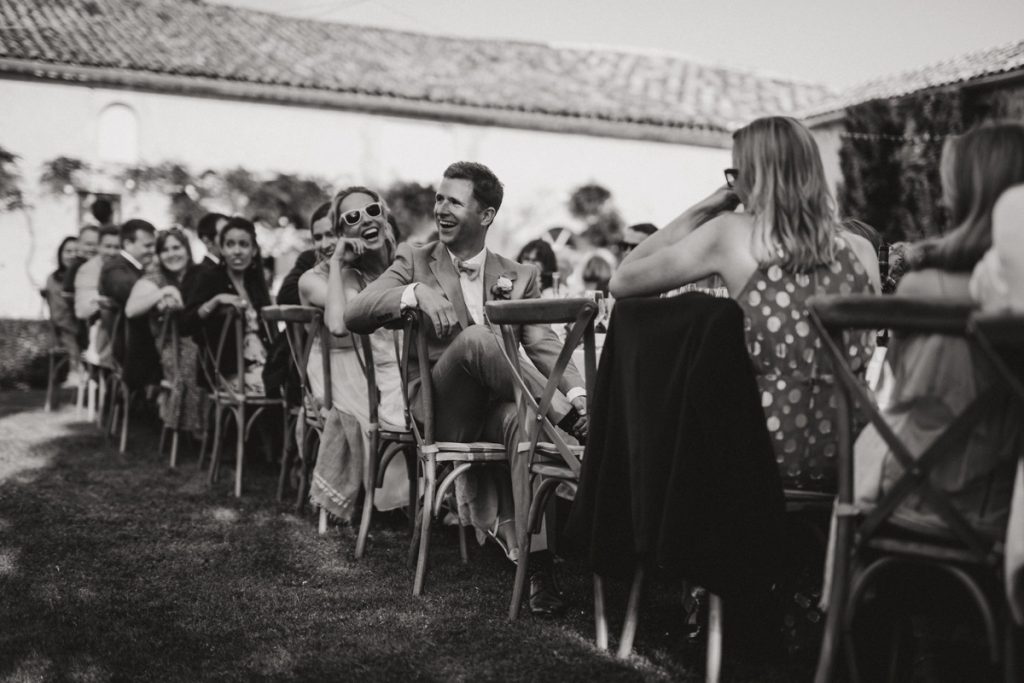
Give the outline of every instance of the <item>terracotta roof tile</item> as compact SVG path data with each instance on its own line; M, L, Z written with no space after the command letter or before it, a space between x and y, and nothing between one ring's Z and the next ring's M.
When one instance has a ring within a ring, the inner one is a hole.
M833 97L828 88L691 62L678 56L520 42L454 38L299 19L190 0L0 0L0 58L38 61L65 65L109 67L159 74L202 77L254 84L280 85L432 103L667 126L730 130L760 115L795 113Z

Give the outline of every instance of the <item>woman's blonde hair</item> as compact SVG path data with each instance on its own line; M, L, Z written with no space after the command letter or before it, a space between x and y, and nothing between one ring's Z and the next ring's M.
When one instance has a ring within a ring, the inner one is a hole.
M999 196L1011 186L1024 182L1024 125L1014 122L994 122L983 125L957 137L946 138L940 168L944 201L949 209L953 229L944 236L924 240L911 246L907 258L912 269L935 268L955 272L971 271L992 244L992 210Z
M733 152L741 183L747 188L746 207L754 219L753 252L759 263L777 263L787 272L803 272L834 260L836 229L833 200L828 190L818 146L809 130L795 119L788 117L764 117L756 120L735 132Z
M342 237L344 233L344 226L341 217L340 205L345 198L353 194L365 194L381 204L385 238L385 247L388 264L393 260L397 249L397 234L389 219L390 213L387 203L379 193L364 186L349 186L336 191L330 202L330 208L327 214L328 219L336 236Z

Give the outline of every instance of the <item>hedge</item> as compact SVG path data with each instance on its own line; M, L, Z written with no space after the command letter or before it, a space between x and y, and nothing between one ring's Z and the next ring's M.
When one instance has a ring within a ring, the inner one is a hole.
M46 388L48 365L48 352L52 344L50 323L45 320L0 319L0 389Z

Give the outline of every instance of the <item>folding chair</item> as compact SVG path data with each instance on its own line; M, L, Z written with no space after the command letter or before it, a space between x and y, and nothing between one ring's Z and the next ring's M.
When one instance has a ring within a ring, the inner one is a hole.
M418 494L418 482L416 448L416 441L411 425L412 420L408 410L404 410L405 416L404 429L394 429L395 425L389 425L392 429L382 429L379 417L380 393L377 385L374 355L371 338L365 335L353 335L359 360L366 378L370 424L369 442L363 471L364 500L355 553L356 559L360 559L364 553L374 508L376 489L381 487L389 464L396 455L400 454L405 458L409 483L409 500L410 532L414 534L416 521L414 513ZM396 359L401 363L402 357L398 331L394 333Z
M226 304L217 307L223 321L216 345L210 345L205 329L202 333L204 340L203 348L206 360L203 367L212 388L211 395L214 407L214 431L213 448L209 470L209 481L211 485L216 481L220 462L222 423L226 417L234 416L236 425L236 463L234 492L236 497L241 497L244 454L244 444L258 417L269 407L279 407L282 414L282 461L286 459L287 445L288 413L285 400L247 392L244 385L244 358L243 354L244 334L243 316L231 305ZM226 352L234 354L238 378L238 386L221 372L221 360ZM232 330L235 343L232 349L225 348L228 337Z
M301 384L302 405L293 411L297 431L296 440L300 464L300 472L296 503L296 508L301 511L308 490L319 442L325 425L323 409L329 410L333 403L330 369L330 333L323 321L322 311L315 307L292 305L263 306L260 313L264 321L273 325L283 324L289 350L289 357L297 372ZM324 383L324 395L322 401L315 396L309 381L307 369L310 355L318 338L320 342ZM283 451L278 483L277 497L280 502L283 498L290 464L288 448ZM321 509L319 528L321 534L326 532L326 511Z
M597 302L588 298L539 300L493 301L486 303L486 315L502 341L502 351L515 379L514 389L519 421L519 436L518 451L526 454L531 490L527 528L519 529L519 557L509 614L510 621L518 618L528 574L528 563L532 534L540 532L543 515L559 488L568 488L574 495L579 479L583 446L567 444L547 415L563 374L579 344L584 344L585 383L592 388L596 366L594 323L599 308ZM564 343L551 374L538 397L524 379L517 326L529 324L569 324ZM599 647L607 649L607 626L605 621L600 577L595 575L595 613Z
M940 571L963 587L979 609L985 628L991 665L996 666L1009 654L1000 651L1012 641L1001 642L1000 631L1008 632L998 607L984 589L985 579L998 579L1002 570L1002 542L988 538L974 528L943 492L932 486L931 475L937 466L957 455L954 445L971 434L982 418L993 409L1006 406L1010 399L1013 375L996 373L1003 378L981 393L917 459L901 442L847 364L842 335L847 330L882 329L914 334L939 334L963 338L984 352L990 338L1016 339L1018 353L1024 336L1020 318L1010 322L971 318L971 307L935 299L849 297L814 297L808 303L813 324L817 327L837 378L838 420L838 491L832 585L824 637L815 680L819 683L834 680L838 653L845 650L850 679L860 681L852 630L857 603L880 573L895 565L927 566ZM873 505L857 504L853 495L853 408L858 407L876 429L904 470L902 477ZM917 495L946 524L948 534L942 537L902 531L892 516L911 493ZM1024 418L1024 404L1018 395L1017 406Z
M437 442L434 436L434 400L426 333L431 323L414 310L405 316L404 342L401 363L406 410L410 410L409 383L409 368L411 345L415 340L421 384L419 394L423 420L421 426L414 420L409 420L416 443L419 465L424 482L422 501L417 496L416 523L410 545L410 563L416 557L413 595L418 596L422 594L427 565L432 518L439 513L446 496L456 479L472 467L508 463L505 445L492 442ZM459 525L460 553L463 564L469 561L464 527ZM450 470L438 484L439 471L450 466Z

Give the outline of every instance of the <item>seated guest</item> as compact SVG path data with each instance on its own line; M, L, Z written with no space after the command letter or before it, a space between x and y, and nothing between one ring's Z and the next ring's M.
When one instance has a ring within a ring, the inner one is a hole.
M144 316L148 319L152 338L160 344L159 353L164 378L172 383L172 389L159 409L162 421L171 428L190 432L195 436L200 436L202 431L202 393L198 385L198 350L194 340L181 334L176 349L170 334L161 339L164 316L177 314L184 306L180 288L189 269L199 267L193 263L190 244L186 235L177 227L158 233L156 240L156 268L151 268L134 284L125 307L125 313L130 319Z
M526 244L520 252L516 260L521 264L531 264L538 268L540 273L541 298L550 298L557 295L558 286L555 281L556 276L559 276L557 260L554 251L549 243L542 239L536 239Z
M196 231L200 240L206 248L206 253L199 265L202 269L220 266L221 258L218 237L223 228L229 220L228 216L218 213L211 212L206 214L198 221Z
M320 262L299 279L299 289L302 303L325 309L325 323L331 332L330 377L333 404L323 433L310 492L310 501L344 522L350 522L361 486L370 425L367 383L343 319L347 301L381 275L392 262L396 248L396 239L387 220L387 211L379 194L367 188L355 186L340 190L329 203L330 213L312 222L315 243L320 254ZM404 430L404 404L392 333L380 328L370 336L374 352L375 378L380 395L378 420L386 428ZM393 458L385 475L383 487L375 494L374 504L381 511L408 505L408 480L403 462ZM324 392L322 349L317 341L310 355L307 371L314 394L322 400Z
M223 325L222 306L232 306L243 315L243 368L238 368L234 350L237 342L230 329L219 360L218 374L233 382L235 389L249 394L264 395L263 369L272 340L267 329L260 321L259 312L261 308L270 304L270 296L262 271L255 226L245 218L231 217L220 233L217 240L221 256L221 264L198 272L193 286L186 294L185 307L181 323L183 333L192 335L202 351L205 346L211 359L216 352Z
M324 222L331 207L331 202L324 202L316 208L310 219L310 228L313 233L314 248L301 252L298 256L292 268L284 278L278 291L276 299L279 305L300 305L300 299L298 287L299 280L308 270L316 265L323 255L322 239L334 240L333 233L326 237L322 232L318 235L313 226L319 222ZM323 224L329 226L329 222Z
M941 237L911 244L907 256L910 270L901 280L896 294L970 302L970 274L993 243L993 208L998 198L1010 187L1024 182L1024 126L1013 122L983 126L946 142L940 168L944 200L950 208L954 229ZM915 457L920 455L976 397L995 382L990 366L978 357L966 340L942 335L909 335L894 333L886 356L893 372L888 401L881 412L892 429ZM1011 401L988 413L964 442L957 460L932 472L931 485L947 492L955 505L978 530L1001 538L1005 532L1016 462L1024 451L1024 431ZM873 501L891 488L904 472L873 425L863 430L855 445L855 494L859 500ZM894 514L895 521L919 532L941 532L946 524L918 495L911 495Z
M78 269L87 261L96 255L99 248L100 228L93 225L85 225L80 229L76 246L76 256L68 266L66 275L63 279L65 292L74 294L74 282Z
M115 227L100 228L97 253L77 269L74 279L74 303L75 317L87 328L87 338L85 357L88 362L107 368L111 367L110 355L111 351L109 334L99 323L100 313L100 306L106 299L99 294L99 281L103 264L117 256L120 248L120 231Z
M617 245L620 258L624 258L629 253L641 242L650 236L657 232L657 227L650 223L641 223L628 226L624 231L622 238Z
M990 310L1001 310L1024 311L1024 212L1024 184L1007 189L1000 197L993 208L992 229L992 246L973 272L970 287L972 298Z
M120 252L104 262L100 275L98 291L100 296L107 298L119 312L124 309L134 285L147 269L153 258L156 230L149 222L139 219L125 221L120 230ZM111 316L106 331L112 338L112 350L114 357L122 366L126 383L133 388L159 383L161 375L160 362L148 324L143 320L126 320L131 348L125 346L125 337L112 328L117 316Z
M609 291L609 285L613 272L613 266L608 260L598 255L594 255L587 260L583 267L582 274L583 287L585 291L596 291L601 293L607 295Z
M64 291L65 280L71 267L76 263L77 255L76 249L78 237L70 236L61 241L57 254L57 269L47 277L43 294L47 302L50 314L50 319L57 338L53 341L68 354L73 372L77 367L79 351L77 340L78 324Z
M611 292L617 299L655 295L713 275L721 276L730 295L744 309L747 346L755 367L768 427L785 486L832 490L835 484L835 406L830 387L820 377L818 341L807 318L806 300L814 295L879 292L878 262L872 245L862 237L840 232L833 215L833 207L816 142L805 126L788 117L769 117L756 120L733 134L733 169L726 169L727 184L639 244L625 259L611 280ZM849 341L855 367L862 373L873 350L872 334L864 333ZM747 210L742 214L734 211L741 202Z
M458 478L457 484L462 520L499 539L511 557L516 549L517 529L525 529L529 480L526 461L516 447L518 426L513 393L513 378L494 333L485 325L484 302L497 298L522 299L540 297L539 275L534 267L520 265L486 250L485 240L503 199L503 186L491 170L479 163L457 162L447 168L436 195L434 214L441 240L419 247L400 244L391 267L347 303L344 318L349 330L366 335L389 323L399 321L404 310L418 309L430 323L427 333L434 394L434 420L437 440L463 442L487 440L506 444L513 474L511 483L495 469ZM524 325L521 330L521 343L531 363L523 368L538 392L544 383L541 373L551 373L561 347L549 325ZM559 397L552 409L552 421L584 437L587 423L584 383L577 370L570 364L559 388L568 395ZM530 563L539 570L531 577L531 612L551 615L565 608L544 567L551 559L546 550ZM418 375L410 378L414 412L420 411ZM546 548L544 534L539 535L533 548ZM502 278L511 284L511 290L497 287ZM414 361L409 372L418 373L418 366Z

